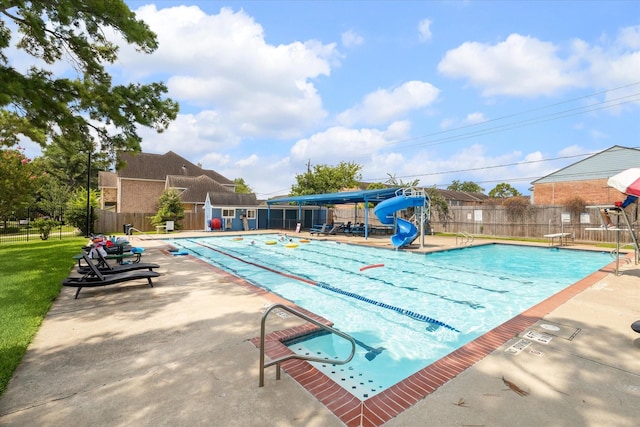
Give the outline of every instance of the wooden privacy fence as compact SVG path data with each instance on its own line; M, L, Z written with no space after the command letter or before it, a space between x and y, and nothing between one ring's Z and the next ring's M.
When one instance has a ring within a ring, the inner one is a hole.
M504 206L498 205L480 205L478 206L451 206L447 218L442 218L432 212L430 225L432 231L450 233L465 233L498 237L528 238L543 239L545 234L553 234L563 232L572 233L574 240L589 242L615 242L615 232L600 231L601 219L598 209L588 209L579 213L567 212L566 208L561 206L539 206L529 205L521 212L515 213ZM342 208L333 210L332 215L334 222L364 222L365 217L364 208ZM379 222L373 209L369 209L368 215L369 223L376 226ZM623 233L623 240L631 240L628 233ZM637 222L638 212L629 220ZM588 230L595 228L599 230Z
M118 213L110 211L97 210L98 219L94 228L97 233L107 234L120 233L124 232L124 225L129 224L138 230L143 232L156 231L156 228L151 223L149 219L157 213ZM185 218L180 221L181 229L186 230L204 230L204 225L205 215L203 211L198 212L185 212Z
M580 213L569 213L563 206L527 206L525 210L516 214L504 206L496 205L481 206L451 206L447 218L441 218L436 214L432 214L430 226L433 232L459 233L463 232L475 235L482 235L498 237L528 238L543 239L545 234L564 232L572 233L575 241L596 242L615 242L615 233L598 230L587 230L600 227L601 219L597 209L589 209ZM95 229L97 233L110 234L123 232L124 224L131 224L135 229L145 232L156 230L149 220L155 213L117 213L109 211L99 210ZM364 208L348 208L332 209L330 217L335 222L364 222ZM180 222L183 230L204 230L204 211L194 213L186 211L184 220ZM368 216L370 225L379 225L373 209L369 209ZM629 218L637 223L638 213ZM623 233L623 239L630 239L627 233Z

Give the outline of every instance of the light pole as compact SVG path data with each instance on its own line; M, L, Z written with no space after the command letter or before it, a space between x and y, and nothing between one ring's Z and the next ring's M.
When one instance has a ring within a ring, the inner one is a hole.
M91 210L90 201L90 194L91 172L91 155L92 147L87 152L87 190L86 213L86 233L85 237L90 237Z

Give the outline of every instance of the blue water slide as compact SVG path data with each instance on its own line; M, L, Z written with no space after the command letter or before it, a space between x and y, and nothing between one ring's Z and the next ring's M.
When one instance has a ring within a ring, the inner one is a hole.
M377 205L373 211L381 223L386 225L390 225L394 223L394 213L399 210L405 209L411 207L423 206L425 201L424 196L417 197L411 196L401 195L385 200ZM398 218L396 221L396 234L391 236L391 241L394 247L400 247L408 245L415 240L419 232L417 227L409 221Z

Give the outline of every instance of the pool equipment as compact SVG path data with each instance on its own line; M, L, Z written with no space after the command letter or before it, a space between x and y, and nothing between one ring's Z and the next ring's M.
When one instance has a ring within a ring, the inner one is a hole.
M381 264L375 264L369 265L362 267L358 270L363 271L364 271L368 269L375 268L384 267L384 264L380 263Z
M396 224L396 234L391 236L392 245L397 248L411 244L418 236L419 232L418 228L414 224L407 220L399 218L395 218L395 212L411 207L424 207L426 199L424 193L420 191L417 192L410 189L403 189L398 191L396 196L381 202L375 207L374 212L382 224L387 225L391 225Z

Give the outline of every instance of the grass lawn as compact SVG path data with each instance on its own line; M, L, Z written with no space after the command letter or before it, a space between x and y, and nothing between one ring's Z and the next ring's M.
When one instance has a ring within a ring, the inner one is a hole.
M86 238L70 238L72 239L39 241L4 244L0 245L0 326L0 388L0 395L3 394L14 371L19 364L28 346L53 302L60 292L62 280L68 276L74 263L72 256L80 252L80 247L86 243Z

